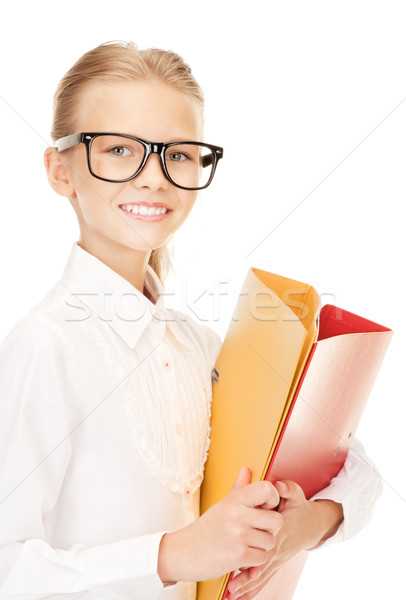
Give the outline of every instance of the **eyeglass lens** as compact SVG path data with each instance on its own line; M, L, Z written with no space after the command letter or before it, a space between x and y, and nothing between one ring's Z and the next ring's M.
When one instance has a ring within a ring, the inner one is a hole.
M137 172L143 162L146 151L143 145L135 140L119 136L109 135L102 135L94 138L91 146L90 157L91 168L94 174L100 177L114 181L118 181L130 178ZM213 151L205 146L184 143L166 148L165 159L165 164L169 175L173 182L183 187L190 188L204 187L210 179L214 163Z

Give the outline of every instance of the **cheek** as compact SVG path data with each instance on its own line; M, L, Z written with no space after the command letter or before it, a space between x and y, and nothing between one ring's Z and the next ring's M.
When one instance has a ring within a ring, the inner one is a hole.
M186 221L192 210L196 201L198 192L186 191L179 190L180 194L178 196L178 216L179 214L178 227L179 227Z
M83 177L78 174L75 179L75 195L73 200L86 222L99 223L112 220L117 197L120 193L122 185L118 184L114 184L98 180L90 175L83 174Z
M104 205L112 204L116 196L119 194L123 184L117 184L109 182L105 182L92 176L88 169L85 154L80 161L76 160L72 165L72 181L76 196L80 205L82 205L84 210L86 205L90 208L100 208Z
M184 213L187 217L189 215L197 199L198 195L198 191L197 191L178 190L181 192L180 196L180 202L181 204L184 208Z
M92 176L88 168L86 151L85 147L82 145L74 149L76 150L69 158L69 169L71 182L75 191L75 195L80 203L88 202L93 204L98 198L101 199L105 198L106 200L117 192L112 183L104 182Z

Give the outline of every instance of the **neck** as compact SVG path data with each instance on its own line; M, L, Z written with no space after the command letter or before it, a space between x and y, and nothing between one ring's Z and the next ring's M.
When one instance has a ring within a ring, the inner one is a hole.
M111 243L105 243L99 240L93 241L85 239L81 236L77 243L83 249L97 258L125 279L138 290L145 295L153 302L148 293L144 290L145 276L151 251L142 251L133 249L122 245Z

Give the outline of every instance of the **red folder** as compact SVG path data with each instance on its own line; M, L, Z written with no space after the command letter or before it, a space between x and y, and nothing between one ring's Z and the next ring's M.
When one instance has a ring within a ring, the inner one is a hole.
M312 348L287 417L275 452L265 478L274 481L287 478L296 481L303 489L307 498L326 487L344 464L350 445L393 332L387 328L332 305L325 305L320 312L318 337Z

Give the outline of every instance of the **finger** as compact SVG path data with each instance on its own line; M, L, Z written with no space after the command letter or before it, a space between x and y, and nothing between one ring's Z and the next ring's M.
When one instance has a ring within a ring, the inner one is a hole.
M285 560L276 560L269 561L265 567L260 567L261 571L260 576L255 580L250 580L239 588L234 597L230 596L229 600L234 600L238 597L239 600L249 600L254 597L267 585L277 572L286 562Z
M299 503L306 499L305 495L302 489L296 482L288 480L278 481L274 484L279 494L280 498L284 499L289 500L289 504L294 504Z
M245 466L241 468L238 476L232 487L232 491L243 488L251 483L252 475L251 471L247 466L246 468Z
M227 600L245 600L250 600L257 597L257 594L266 587L273 576L277 570L272 569L268 569L262 572L260 577L258 579L249 581L244 585L240 587L232 593L227 591Z
M275 537L271 532L253 529L246 533L245 542L249 547L267 551L268 552L275 547ZM250 566L254 566L253 564Z
M229 592L233 593L249 582L258 578L262 571L261 567L251 567L234 576L229 582L227 587Z
M249 546L245 548L240 558L242 564L248 564L252 567L260 567L266 563L268 556L268 554L266 550L256 547Z
M243 503L250 507L255 507L260 506L265 509L271 509L277 506L279 502L279 494L275 486L270 481L259 481L246 486L241 492L241 499Z
M271 532L272 534L276 535L282 527L283 523L283 516L278 512L271 510L260 508L256 508L251 510L250 514L249 521L250 526L260 530Z

